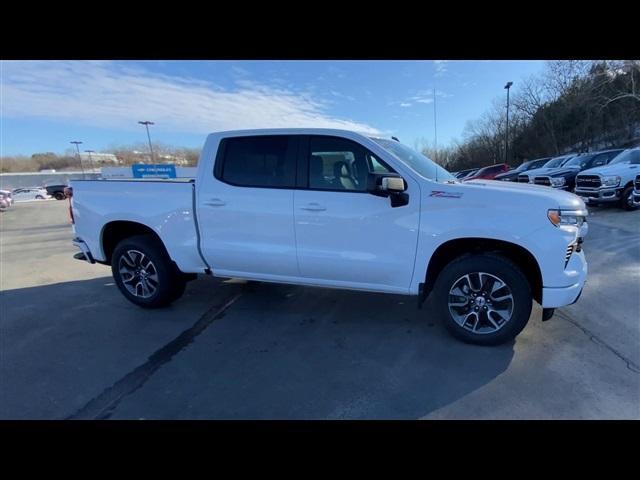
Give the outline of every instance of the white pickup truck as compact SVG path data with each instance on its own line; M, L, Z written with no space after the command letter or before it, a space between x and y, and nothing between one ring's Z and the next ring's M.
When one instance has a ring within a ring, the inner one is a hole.
M115 282L125 297L139 306L153 308L167 305L181 296L187 281L202 273L220 277L418 296L418 306L430 295L430 307L458 339L475 344L498 344L514 338L528 322L534 299L543 307L543 320L550 318L555 308L574 303L580 295L588 272L581 242L587 231L585 203L576 195L535 185L479 180L462 183L423 155L395 140L368 137L350 131L323 129L271 129L215 133L208 136L200 157L196 179L185 181L105 180L73 181L69 191L76 246L82 250L75 257L111 266Z
M634 200L633 192L635 178L640 172L640 147L635 147L624 151L618 155L608 164L583 171L576 176L576 187L574 192L590 204L609 203L615 203L625 210L633 210L639 207Z

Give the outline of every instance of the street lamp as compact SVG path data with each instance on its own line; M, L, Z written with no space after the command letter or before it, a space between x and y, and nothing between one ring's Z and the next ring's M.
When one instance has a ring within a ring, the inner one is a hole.
M151 162L153 163L154 162L152 145L151 143L149 129L149 125L154 125L154 122L148 121L138 121L138 123L145 126L146 128L148 139L151 157Z
M96 152L92 150L84 150L86 151L84 152L89 154L89 158L90 164L93 170L95 171L95 166L93 162L91 154Z
M509 94L510 88L513 84L513 82L509 81L504 87L507 91L507 99L506 122L505 145L505 163L508 163L508 139L509 139L508 135L509 129Z
M75 144L77 151L78 158L80 165L83 177L83 179L85 179L85 175L83 167L79 149L79 144L80 144L84 143L81 141L72 141L69 143L74 144Z

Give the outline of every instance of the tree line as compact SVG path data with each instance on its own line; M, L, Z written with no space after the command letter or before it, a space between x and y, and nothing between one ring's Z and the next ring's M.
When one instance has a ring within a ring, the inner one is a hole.
M631 146L640 139L640 61L634 60L616 61L569 61L548 61L542 73L525 79L512 87L509 111L509 143L507 163L515 167L526 160L555 156L570 152L586 152L600 149ZM468 122L464 130L462 141L456 141L444 148L423 147L423 153L452 171L505 162L506 98L493 100L491 107L479 118Z
M69 149L63 154L57 154L52 152L36 153L30 156L19 155L15 156L3 156L0 160L0 173L31 172L53 169L57 171L68 171L81 169L77 154L73 149ZM129 166L136 163L151 163L148 144L143 143L128 145L121 145L113 144L100 153L111 153L115 155L118 161L118 165L110 164L106 166ZM185 160L185 166L196 166L199 157L200 149L180 147L175 147L160 143L152 143L154 154L154 162L161 163L170 163L172 158ZM82 163L85 170L93 167L85 158Z

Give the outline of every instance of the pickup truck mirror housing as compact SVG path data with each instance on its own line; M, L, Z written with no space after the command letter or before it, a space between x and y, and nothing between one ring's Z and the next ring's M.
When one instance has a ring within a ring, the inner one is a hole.
M391 206L395 208L400 206L407 205L409 200L409 195L405 192L407 188L407 183L401 176L395 173L369 173L368 180L368 192L376 196L389 197L391 201Z

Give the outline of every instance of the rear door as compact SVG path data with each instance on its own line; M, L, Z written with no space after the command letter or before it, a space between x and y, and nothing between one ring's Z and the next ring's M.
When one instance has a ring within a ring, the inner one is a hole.
M339 286L403 292L409 289L412 277L417 243L420 203L418 183L410 178L405 178L408 185L409 205L393 208L388 198L372 195L366 191L368 172L393 172L392 168L361 145L353 141L339 137L311 135L307 137L301 146L299 177L299 187L294 194L294 209L299 268L301 275L320 284L329 283Z
M293 219L293 190L295 186L298 137L286 135L265 135L261 136L228 137L222 140L217 153L215 166L210 179L201 183L198 195L198 219L200 228L202 253L216 275L259 277L266 278L298 275Z

